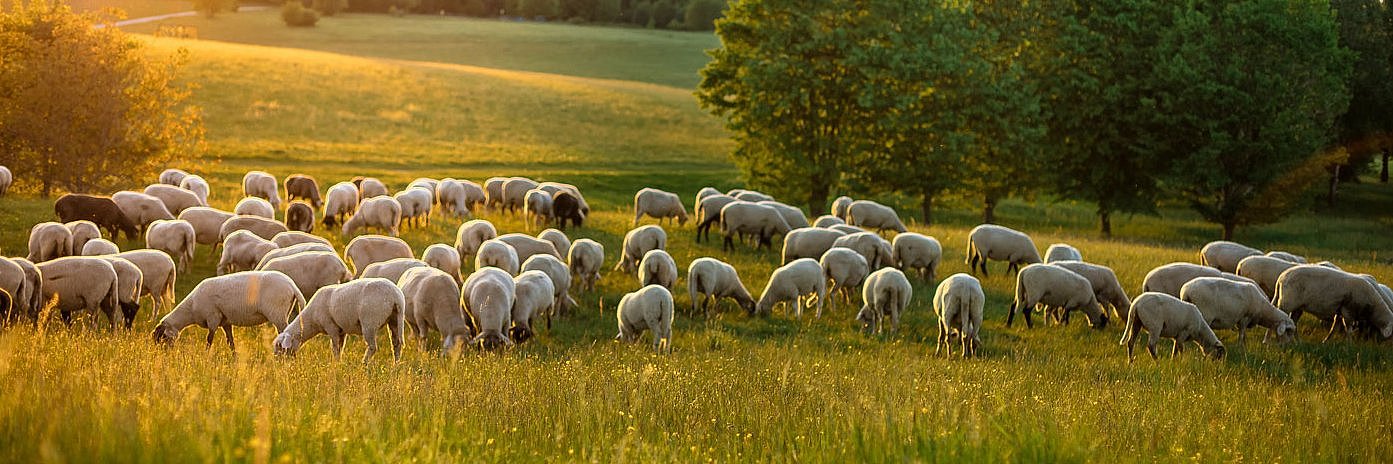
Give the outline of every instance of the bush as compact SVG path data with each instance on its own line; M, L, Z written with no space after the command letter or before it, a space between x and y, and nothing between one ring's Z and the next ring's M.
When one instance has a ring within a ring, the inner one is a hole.
M297 0L290 0L285 3L281 11L281 15L284 22L291 27L314 27L319 18L319 14L313 10L305 8L301 2Z
M683 22L686 28L692 30L709 31L714 29L714 24L715 20L723 16L726 5L725 0L692 0L688 5L685 11Z
M652 5L647 2L641 2L634 5L632 12L631 22L644 28L648 26L652 17L653 9Z
M332 16L348 8L348 0L313 0L313 9L326 16ZM294 3L293 1L288 3Z
M596 19L596 11L599 0L563 0L561 6L561 15L572 20L579 18L587 21Z
M553 19L559 17L560 13L560 9L557 0L519 0L518 10L518 14L523 17L529 19L540 18Z
M677 7L669 0L660 0L652 5L652 19L653 27L658 28L667 28L673 21L676 17L677 13Z
M621 0L598 0L593 21L603 23L610 23L621 22L623 14Z

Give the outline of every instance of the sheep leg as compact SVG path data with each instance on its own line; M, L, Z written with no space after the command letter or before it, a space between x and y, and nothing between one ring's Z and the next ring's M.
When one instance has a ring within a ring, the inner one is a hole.
M367 346L362 360L366 365L377 350L376 330L367 330L366 327L363 333L363 338Z
M941 318L938 325L939 331L936 341L935 356L939 355L947 340L946 334L947 332L946 323ZM951 356L951 345L949 345L948 351L948 355Z
M1180 337L1176 337L1178 338L1173 339L1172 358L1174 358L1179 354L1183 353L1184 349L1184 345L1185 341Z
M233 338L232 325L229 323L224 323L221 327L225 335L231 352L236 353L235 343Z
M345 336L343 333L339 332L337 328L327 328L326 326L325 330L329 335L331 346L335 360L339 360L345 340Z
M1322 339L1322 343L1325 343L1332 337L1336 330L1336 327L1340 325L1340 317L1337 313L1332 319L1331 326L1326 336Z
M1159 327L1155 330L1148 330L1149 334L1148 347L1147 346L1148 351L1154 360L1158 359L1156 351L1156 347L1160 340L1160 334L1163 327Z
M206 337L206 344L207 348L211 349L212 344L215 338L216 332L219 326L212 326L208 329L208 333Z

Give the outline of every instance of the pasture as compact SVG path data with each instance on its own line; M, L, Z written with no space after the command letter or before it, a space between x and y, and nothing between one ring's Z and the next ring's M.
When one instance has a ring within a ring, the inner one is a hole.
M632 193L646 185L679 193L689 207L699 187L740 187L720 122L699 110L690 92L703 49L717 45L711 35L454 19L352 15L326 19L314 30L287 30L273 11L180 21L199 25L201 41L148 39L152 54L189 52L183 79L199 85L194 98L205 111L210 159L180 167L210 179L212 206L229 210L241 196L239 180L248 169L314 175L323 187L356 175L376 176L398 190L417 177L484 179L501 174L577 184L597 213L570 236L595 238L606 246L607 270L596 293L571 291L583 308L510 352L438 357L438 338L426 352L409 342L399 363L383 351L367 366L358 361L364 343L351 337L342 360L334 361L324 336L309 342L293 360L271 356L272 328L238 329L239 353L232 355L220 339L206 350L201 329L189 328L171 350L151 344L148 302L131 333L50 324L12 326L0 333L0 461L638 461L964 461L1063 462L1240 461L1273 462L1384 461L1393 442L1393 356L1389 344L1339 338L1320 344L1325 329L1306 317L1296 343L1236 345L1234 333L1219 332L1230 352L1224 361L1205 360L1193 348L1177 359L1127 361L1118 323L1097 332L1076 320L1071 326L1004 327L1013 281L996 262L982 283L988 294L981 358L934 357L933 284L920 281L899 333L879 338L859 333L852 308L842 303L819 319L776 311L770 318L748 317L727 300L711 321L687 313L686 264L709 255L731 262L756 298L779 260L776 252L693 242L692 226L668 227L669 249L681 268L672 356L615 342L614 304L638 285L634 276L610 271L630 222ZM1149 268L1173 261L1195 261L1198 248L1219 233L1180 207L1115 222L1116 241L1096 238L1090 206L1039 199L1003 203L997 221L1031 234L1039 248L1068 241L1089 260L1112 267L1132 295ZM1241 232L1239 240L1259 248L1287 250L1393 280L1393 188L1380 183L1347 186L1340 207ZM935 236L945 245L940 278L962 271L967 231L976 224L976 202L958 197L939 207L939 225L909 229ZM52 218L52 200L18 194L0 198L0 251L23 256L29 225ZM430 225L401 234L418 253L431 243L451 243L459 220L434 216ZM191 273L179 276L178 296L212 273L217 257L201 247ZM519 217L483 212L503 232L528 231ZM906 220L916 210L889 197ZM341 249L347 239L317 228ZM137 190L155 179L131 179ZM124 250L144 246L118 240Z

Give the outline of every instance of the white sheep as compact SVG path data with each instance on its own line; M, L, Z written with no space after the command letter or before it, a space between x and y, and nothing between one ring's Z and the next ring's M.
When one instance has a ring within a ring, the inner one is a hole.
M428 333L432 330L441 332L443 341L442 356L448 355L454 347L467 343L473 334L472 321L465 317L462 307L460 286L453 277L435 268L414 268L404 273L398 283L404 296L405 306L405 322L410 328L424 351Z
M709 232L712 227L719 225L721 211L726 206L739 200L731 196L722 194L708 196L699 201L695 209L695 215L697 227L696 241L699 243L705 240L709 240Z
M429 225L433 199L433 191L420 187L410 187L396 194L393 198L399 209L399 221L404 221L409 225L420 227L424 223ZM368 208L368 201L365 201L359 208Z
M1062 309L1063 321L1067 322L1069 313L1074 310L1081 310L1087 315L1090 325L1095 329L1102 329L1107 324L1107 317L1097 300L1091 283L1084 277L1068 269L1054 265L1037 263L1025 266L1018 272L1013 301L1009 309L1007 327L1011 327L1016 311L1021 311L1028 328L1033 326L1031 314L1038 304Z
M1222 277L1238 281L1254 282L1250 279L1240 276L1220 271L1212 267L1182 262L1176 262L1156 267L1144 277L1142 292L1158 292L1178 297L1180 289L1186 282L1199 277Z
M274 243L260 237L246 230L239 230L230 234L223 244L221 256L216 269L217 275L223 275L240 271L254 269L264 256L272 250L278 248Z
M455 180L463 189L464 193L465 203L469 211L477 211L485 204L487 197L483 188L478 184L468 180L461 180Z
M330 187L326 192L322 223L329 228L344 222L356 212L359 201L359 190L352 182L339 182Z
M513 247L517 254L520 262L524 261L533 256L542 254L560 258L560 253L550 241L537 238L526 234L518 233L511 233L498 236L494 239L508 244Z
M138 226L142 232L147 225L155 220L166 219L175 219L159 198L139 192L129 191L121 191L113 194L111 198L126 217Z
M150 319L153 320L173 306L175 301L176 267L174 260L166 253L159 250L143 249L122 252L112 256L127 260L139 268L142 276L140 296L150 296L152 301L152 310Z
M0 314L4 319L0 323L10 324L19 314L29 314L31 310L32 293L38 290L30 282L27 278L25 270L14 260L0 257L0 287L12 297L10 312L3 312L5 305L0 303Z
M739 200L754 203L765 201L772 201L776 200L772 196L759 192L751 190L745 190L733 196Z
M504 331L510 327L513 302L515 298L515 284L511 275L501 269L481 267L467 278L462 291L466 312L471 318L477 331L476 335L469 343L478 344L485 349L492 349L510 346L514 344Z
M510 312L511 326L508 333L515 343L521 343L531 338L535 333L531 322L533 317L544 314L550 329L551 310L555 305L555 291L551 278L541 271L536 270L522 272L514 278L515 296Z
M795 300L795 315L800 318L805 305L812 302L804 299L806 295L816 303L816 314L820 316L827 295L826 282L820 264L811 258L802 258L778 268L772 274L756 306L755 313L763 315L769 314L775 305L786 301Z
M1070 270L1088 280L1099 303L1111 309L1113 316L1120 320L1124 319L1131 304L1131 300L1121 285L1113 270L1108 267L1080 261L1071 261L1058 261L1050 264Z
M223 241L234 232L244 230L264 239L270 240L280 233L288 231L287 227L281 222L254 215L235 215L224 222L221 227L220 232Z
M407 189L420 188L429 192L431 196L431 203L434 204L437 200L435 193L440 181L436 179L422 177L414 180L408 184Z
M1283 251L1269 251L1265 256L1289 262L1295 264L1306 264L1307 260L1305 257L1287 252Z
M555 182L541 182L536 188L548 191L554 197L557 192L562 191L568 192L576 199L581 212L585 215L589 215L590 209L583 195L577 187L571 184Z
M353 275L341 258L333 252L315 251L310 251L274 258L264 262L257 270L272 271L280 272L291 278L302 295L314 296L318 290L326 286L343 283L353 279Z
M506 211L513 212L517 212L523 209L526 192L540 186L537 182L530 179L519 177L512 177L503 184L503 207Z
M402 217L402 206L395 198L387 196L378 196L363 200L351 218L342 225L342 235L351 235L364 228L375 228L393 237L399 234L399 227Z
M832 215L823 215L816 218L813 223L813 226L819 228L829 228L835 225L844 225L847 223L842 219Z
M485 180L484 187L486 198L486 206L492 210L498 210L502 208L504 200L503 197L503 185L511 178L505 177L493 177Z
M826 279L832 282L832 287L828 290L828 294L841 294L844 302L850 305L852 295L870 273L871 269L863 256L851 249L839 247L833 247L823 254L819 261ZM832 302L835 306L835 297Z
M1045 263L1054 263L1058 261L1083 261L1080 250L1070 245L1063 243L1054 243L1049 246L1046 252L1044 260Z
M868 232L867 230L862 228L846 224L834 224L825 228L841 232L844 234L848 235L866 232Z
M361 276L362 272L373 263L381 262L396 258L413 258L414 254L408 244L404 241L395 237L390 237L378 235L364 235L353 238L345 248L344 255L350 268L355 270L355 277Z
M182 170L173 168L169 168L162 171L157 181L162 184L177 186L181 184L182 180L190 174Z
M187 175L178 185L179 187L194 193L199 200L201 206L207 206L210 187L206 180L202 177L197 175Z
M468 262L472 261L480 245L484 242L498 236L497 230L490 222L480 219L474 219L461 224L458 229L454 246L459 253L462 262Z
M533 227L543 227L550 222L553 216L552 207L552 195L543 189L533 189L528 191L524 195L524 206L523 211L529 230Z
M466 218L471 216L470 205L470 200L467 189L463 183L454 179L447 178L441 180L437 185L434 194L443 214Z
M855 319L862 323L864 328L877 334L882 333L884 316L891 316L891 332L897 332L901 314L905 311L912 297L912 287L904 273L894 268L888 267L876 271L866 278L863 288L863 305Z
M1217 277L1202 277L1191 280L1183 286L1180 293L1180 300L1196 305L1211 329L1234 329L1238 331L1238 341L1241 346L1246 338L1246 330L1253 325L1263 326L1276 335L1279 342L1293 339L1296 327L1294 322L1288 314L1276 308L1256 285L1244 282L1237 282Z
M1214 241L1205 245L1200 251L1200 263L1216 268L1223 272L1234 273L1238 264L1243 258L1256 255L1262 255L1261 251L1244 245L1229 241Z
M490 239L480 245L475 255L475 271L488 267L493 267L504 271L511 276L516 275L520 269L520 264L518 254L512 246L496 239Z
M332 248L332 244L328 240L318 236L299 231L287 231L279 233L272 237L272 242L283 248L295 245L309 243L315 243L324 245Z
M1008 272L1016 271L1022 265L1041 263L1042 261L1033 241L1028 235L1012 229L992 224L984 224L976 227L970 232L965 262L970 266L971 272L975 273L980 263L983 276L988 275L987 264L989 260L1008 261Z
M10 169L5 166L0 166L0 196L5 195L13 182L13 175Z
M638 280L641 287L653 284L661 285L671 291L676 284L678 277L675 260L665 250L655 249L649 251L645 254L638 267Z
M811 227L806 216L801 210L796 207L775 201L761 201L755 203L771 207L778 211L780 215L792 230Z
M659 285L650 285L622 296L616 311L619 333L615 336L616 340L632 343L638 341L644 330L653 331L653 346L656 352L672 352L672 325L675 306L670 290Z
M101 232L97 225L91 221L85 220L78 220L65 223L64 225L69 229L72 237L72 248L74 251L81 250L88 240L98 238L102 238Z
M980 332L982 325L985 296L979 280L965 273L957 273L943 280L937 287L933 301L933 308L939 319L938 324L939 330L935 352L936 356L941 348L947 347L947 354L951 356L951 338L956 337L961 340L963 357L975 356L981 345Z
M53 308L58 310L63 321L70 324L73 311L84 311L90 314L91 326L95 331L98 325L98 314L105 314L113 329L120 326L123 315L119 310L120 287L116 270L107 260L95 257L80 257L69 256L35 264L42 278L41 291L41 300L48 303L56 297L58 301Z
M551 242L554 248L558 253L558 258L564 258L571 246L571 241L565 233L559 230L552 228L548 228L538 234L537 238Z
M244 196L251 197L259 197L268 201L273 206L273 211L280 208L281 202L279 198L278 187L278 182L274 176L263 171L249 171L244 176L242 182Z
M28 242L28 252L27 259L35 263L39 263L62 257L69 256L81 251L73 249L73 243L72 232L63 224L56 222L43 222L33 225L30 231Z
M639 262L647 251L658 249L666 249L667 233L658 225L645 225L633 229L626 233L622 247L622 254L614 269L626 272L632 272L637 269Z
M741 281L735 268L729 264L714 258L705 257L694 260L689 266L688 273L689 294L692 304L693 315L700 309L709 319L713 307L720 298L731 298L749 314L754 315L756 302Z
M456 282L457 286L463 283L460 275L461 259L457 250L451 246L443 244L432 244L423 251L420 259L429 266L440 270L451 276Z
M832 247L836 240L846 235L839 231L819 228L803 228L790 231L785 237L781 253L782 263L786 264L796 259L807 258L820 259L823 254Z
M364 363L368 362L377 350L377 333L382 327L387 326L391 340L394 359L400 360L403 337L405 299L403 293L393 282L379 278L369 278L323 287L305 305L304 310L273 340L276 354L294 356L304 342L322 333L328 336L335 358L339 358L347 334L357 334L362 336L367 346L363 359Z
M936 280L936 272L942 258L942 246L936 238L913 232L904 232L896 235L891 242L891 253L889 264L903 271L918 270L920 277L930 282Z
M833 243L833 247L841 247L850 249L862 255L871 269L878 269L888 266L893 263L893 252L891 243L872 232L862 232L846 235L837 239Z
M362 272L359 278L384 278L393 282L400 280L401 275L405 273L409 269L421 267L430 267L427 263L413 257L395 258L380 262L373 263L365 268Z
M145 188L144 193L155 197L161 200L169 212L176 215L180 213L184 210L191 207L206 206L194 192L179 187L162 184L153 184Z
M575 300L568 294L572 284L570 270L564 262L550 255L535 255L524 262L519 272L525 272L534 270L543 272L551 279L554 292L553 306L547 314L548 326L550 328L550 317L554 314L559 314L563 311L577 306Z
M848 224L869 229L874 229L882 233L887 230L891 230L901 233L907 231L894 209L870 200L856 200L848 207L845 220Z
M207 245L214 245L220 243L222 239L221 230L224 224L236 215L228 212L208 207L196 207L187 209L181 213L178 218L191 224L195 230L195 237L198 244Z
M248 215L257 216L269 219L275 219L275 210L273 205L266 200L258 197L246 197L239 201L234 208L234 214L241 215Z
M39 316L42 308L49 300L45 297L42 291L43 277L41 272L36 264L24 258L11 258L12 262L20 267L24 273L24 278L27 283L26 287L28 290L23 293L27 294L27 310L29 315L36 318ZM25 301L17 301L22 307Z
M146 247L163 251L176 260L178 272L186 272L188 264L194 258L197 244L197 234L193 225L186 220L160 220L152 223L146 230Z
M1147 292L1138 296L1133 302L1128 313L1124 335L1120 343L1127 346L1129 363L1134 358L1133 351L1135 341L1141 329L1145 328L1150 335L1147 348L1153 359L1157 359L1156 346L1161 337L1174 339L1172 357L1183 351L1184 342L1195 341L1201 348L1202 352L1216 359L1224 357L1226 349L1206 322L1199 308L1194 305L1167 294L1154 292Z
M712 187L707 186L700 189L696 194L694 200L694 204L699 204L704 199L711 196L720 195L724 195L722 192Z
M831 210L833 216L844 221L847 219L849 209L854 200L847 196L840 196L833 200Z
M105 239L100 238L89 240L84 246L80 253L74 255L87 256L96 256L120 253L120 249L115 243Z
M1356 324L1367 324L1383 338L1393 337L1393 310L1384 300L1379 288L1356 274L1316 265L1299 265L1282 273L1276 284L1273 302L1276 307L1289 314L1295 323L1305 313L1309 313L1321 320L1331 324L1331 330L1326 339L1330 338L1336 327L1343 324L1347 332L1352 331Z
M634 217L633 224L635 227L644 215L657 219L661 222L668 219L673 219L680 225L685 225L688 219L687 212L678 194L651 188L643 188L634 195Z
M390 196L391 192L385 184L378 179L370 177L355 179L354 183L359 193L358 201L360 202L380 196Z
M604 258L604 249L603 245L590 239L580 239L573 242L569 251L567 260L568 266L583 290L592 291L599 280Z
M733 250L735 237L753 236L758 238L756 248L767 246L772 248L772 237L776 235L783 235L793 230L776 208L751 202L739 201L727 205L722 209L720 218L722 231L724 235L723 250Z
M333 247L320 243L299 243L274 249L263 256L254 269L257 270L262 270L264 266L272 260L302 253L315 252L320 252L337 253ZM312 292L307 294L312 296Z
M1275 295L1275 284L1281 273L1299 264L1270 256L1251 256L1239 261L1235 274L1254 280L1266 295Z
M118 279L118 303L126 330L131 328L140 307L139 300L142 294L143 282L143 276L140 268L133 263L112 253L103 255L97 256L108 261L116 272Z

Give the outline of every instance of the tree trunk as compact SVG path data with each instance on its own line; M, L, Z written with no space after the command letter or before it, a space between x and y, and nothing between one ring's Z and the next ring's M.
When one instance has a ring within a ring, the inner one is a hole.
M997 204L998 199L989 195L984 198L983 223L990 224L995 222L994 210Z
M1101 234L1106 238L1111 238L1112 234L1112 230L1109 211L1099 211L1100 225Z
M1222 240L1233 240L1234 236L1234 232L1236 228L1236 224L1230 222L1226 222L1222 224L1223 228L1223 235Z
M818 177L814 177L810 186L808 201L809 203L809 210L814 217L820 216L826 214L829 186Z
M1327 204L1331 207L1335 206L1337 189L1340 177L1341 169L1341 165L1335 165L1333 174L1331 176L1327 196Z
M1390 153L1393 149L1388 148L1384 148L1382 152L1382 166L1380 176L1380 183L1389 183L1389 163Z
M932 225L932 205L934 193L931 189L925 188L922 194L921 207L921 219L924 225L928 226Z

